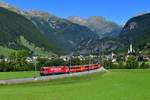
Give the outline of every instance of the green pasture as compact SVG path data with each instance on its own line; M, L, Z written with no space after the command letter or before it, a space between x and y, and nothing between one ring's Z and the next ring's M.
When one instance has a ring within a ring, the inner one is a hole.
M0 88L0 100L150 100L150 70L142 70L138 69L140 70L110 70L109 72L99 73L77 77L67 78L55 80L48 81L46 82L30 83L26 84L10 85L1 85Z
M39 72L29 71L28 72L24 71L25 72L0 72L0 80L10 79L21 78L27 78L37 76L39 76Z

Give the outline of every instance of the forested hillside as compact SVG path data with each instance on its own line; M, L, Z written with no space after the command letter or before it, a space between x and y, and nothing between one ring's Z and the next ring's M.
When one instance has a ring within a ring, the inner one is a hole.
M88 28L84 26L78 25L80 24L75 24L65 19L60 18L49 14L44 12L32 10L32 11L27 12L26 15L35 25L49 40L55 43L56 43L57 46L61 48L67 53L72 52L74 49L75 48L83 42L87 42L94 39L94 40L98 38L98 35L92 31Z
M43 35L35 26L32 22L23 16L8 10L0 7L0 46L6 47L17 50L24 49L29 50L31 49L25 46L25 45L21 43L20 38L22 37L30 44L34 45L35 49L37 47L41 48L41 50L53 51L55 52L57 48L56 47L54 43L49 42L49 41L46 36ZM33 50L32 52L34 52Z
M126 24L122 30L120 34L120 38L123 39L126 44L130 42L132 42L135 48L141 51L145 52L150 53L149 51L150 49L150 13L148 13L146 14L137 16L130 19Z

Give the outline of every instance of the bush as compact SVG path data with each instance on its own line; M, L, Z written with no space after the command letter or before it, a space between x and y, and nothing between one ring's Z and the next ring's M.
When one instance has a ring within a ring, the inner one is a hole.
M104 68L108 69L112 69L113 68L113 64L109 59L108 61L104 61L104 65L103 63Z
M139 68L141 69L145 69L150 68L149 64L147 64L144 62L143 61Z
M119 61L118 64L118 69L125 69L126 67L123 61Z
M135 57L131 56L129 56L127 61L126 62L126 68L128 69L132 69L139 68L138 62L136 61Z

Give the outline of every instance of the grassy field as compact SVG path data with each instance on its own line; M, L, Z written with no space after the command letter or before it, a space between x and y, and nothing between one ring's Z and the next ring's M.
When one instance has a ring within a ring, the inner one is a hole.
M150 70L111 70L111 71L104 73L97 73L95 74L78 77L67 78L56 80L54 80L47 82L32 83L28 84L12 85L0 86L0 100L150 100Z
M0 80L7 79L21 78L24 78L33 77L36 76L34 75L39 76L39 72L37 72L35 73L34 71L31 71L27 72L0 72Z

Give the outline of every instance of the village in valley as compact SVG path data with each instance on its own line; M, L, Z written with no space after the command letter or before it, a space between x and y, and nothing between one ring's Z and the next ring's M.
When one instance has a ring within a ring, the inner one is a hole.
M24 59L24 62L26 62L34 66L33 67L32 69L34 69L36 62L36 68L38 65L38 71L40 67L47 66L58 66L67 65L71 66L76 65L86 65L90 64L99 63L103 64L104 67L108 69L112 68L115 69L121 68L125 68L130 69L130 67L128 68L128 66L126 67L128 60L132 60L132 62L136 62L137 63L135 68L149 68L150 66L150 62L149 64L150 58L150 56L148 55L143 55L139 52L136 52L133 47L133 44L131 43L128 48L128 50L127 52L123 54L119 54L112 52L108 54L107 55L101 52L99 54L99 52L91 54L75 54L71 53L70 55L54 56L48 57L32 56L22 55L22 58L17 57L16 58L14 53L14 59ZM0 62L3 63L7 63L11 62L11 57L12 56L8 57L1 56L0 58ZM20 53L20 54L21 55L23 53ZM22 52L24 51L20 51ZM19 63L18 61L17 63ZM20 63L22 63L21 61ZM121 62L121 66L120 64ZM119 67L120 66L122 67ZM132 67L131 68L132 70ZM1 69L2 71L2 68Z
M0 0L0 100L150 100L150 1L146 0L119 0L117 1L111 0L47 0Z

